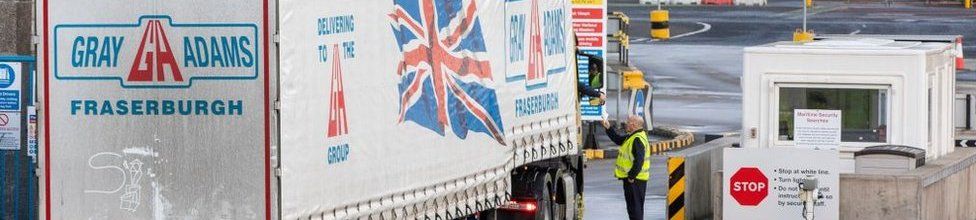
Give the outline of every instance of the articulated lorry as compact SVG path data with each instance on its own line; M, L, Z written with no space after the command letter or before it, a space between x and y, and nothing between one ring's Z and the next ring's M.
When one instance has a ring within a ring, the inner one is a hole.
M41 0L37 4L38 80L40 127L40 217L47 219L453 219L473 216L508 219L581 219L582 177L577 61L568 0L430 0L226 1L132 1L128 2Z

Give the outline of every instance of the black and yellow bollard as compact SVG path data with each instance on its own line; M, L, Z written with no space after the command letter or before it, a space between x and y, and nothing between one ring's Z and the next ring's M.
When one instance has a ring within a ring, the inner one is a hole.
M668 180L667 207L667 220L685 220L685 200L684 196L685 192L685 158L682 156L672 156L667 159Z
M669 24L669 14L667 10L653 10L650 15L651 25L651 34L652 38L657 39L670 39Z

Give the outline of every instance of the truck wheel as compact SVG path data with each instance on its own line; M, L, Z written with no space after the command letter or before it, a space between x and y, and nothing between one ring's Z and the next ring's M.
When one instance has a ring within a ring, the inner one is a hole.
M559 185L557 193L560 193L560 196L558 196L557 203L559 203L559 210L556 210L563 215L561 219L572 220L577 219L577 209L579 201L577 195L577 191L575 185L576 181L574 180L573 176L568 174L564 174L560 179Z
M534 219L539 220L553 220L553 202L550 185L551 181L549 174L545 174L535 181L535 189L537 193L536 201L537 207L536 215Z

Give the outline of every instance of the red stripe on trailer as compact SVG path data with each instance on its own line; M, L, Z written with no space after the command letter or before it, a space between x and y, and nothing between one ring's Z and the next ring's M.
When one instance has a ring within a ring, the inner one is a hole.
M44 64L43 68L44 80L44 96L43 105L40 109L44 119L44 167L44 192L45 200L44 207L45 215L44 219L50 220L51 216L50 175L50 122L50 110L48 109L49 103L49 66L49 46L48 42L49 36L48 29L49 25L48 16L48 0L43 0L42 5L43 27L43 46L44 54L43 58Z
M269 29L271 28L269 22L269 0L263 0L262 11L263 11L262 20L263 25L262 30L263 39L262 42L265 53L263 59L264 83L263 81L264 99L264 162L265 208L265 220L272 220L271 183L271 164L270 157L271 157L270 116L271 112L270 107L270 62Z

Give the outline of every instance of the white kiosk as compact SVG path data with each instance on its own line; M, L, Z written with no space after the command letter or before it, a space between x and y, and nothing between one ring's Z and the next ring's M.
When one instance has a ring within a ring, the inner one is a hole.
M795 145L793 138L793 115L795 109L841 110L842 114L839 170L843 173L854 173L853 153L866 147L884 144L904 145L925 149L928 160L935 159L954 151L953 106L955 79L954 53L953 44L861 38L857 39L826 39L806 43L780 42L745 49L742 83L743 97L742 137L741 146L747 148L791 147Z

